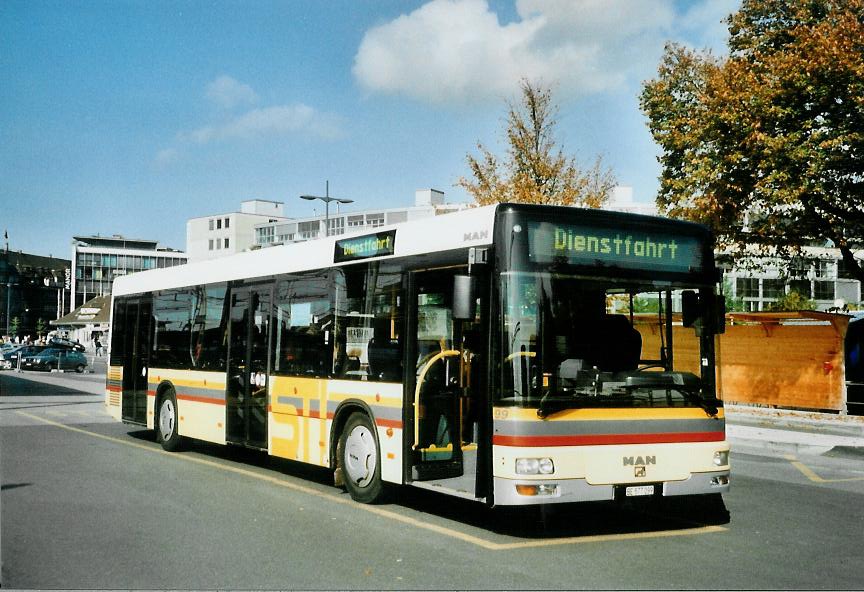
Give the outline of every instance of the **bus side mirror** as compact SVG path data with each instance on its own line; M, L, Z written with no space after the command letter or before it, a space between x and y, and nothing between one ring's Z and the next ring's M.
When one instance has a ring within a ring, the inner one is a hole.
M695 291L691 290L682 291L682 323L684 327L693 327L700 317L699 302L699 296Z
M453 285L453 318L459 320L474 320L476 311L475 281L473 276L466 275L455 275Z

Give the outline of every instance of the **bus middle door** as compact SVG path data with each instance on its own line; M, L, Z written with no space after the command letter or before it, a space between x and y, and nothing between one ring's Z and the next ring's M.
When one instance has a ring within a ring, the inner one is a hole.
M267 449L268 393L270 314L272 295L270 286L232 287L226 393L226 441L261 449Z

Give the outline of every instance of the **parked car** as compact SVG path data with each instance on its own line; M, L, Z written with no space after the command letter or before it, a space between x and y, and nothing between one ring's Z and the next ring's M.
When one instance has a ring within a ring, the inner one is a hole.
M61 370L72 369L79 373L83 372L87 365L87 358L79 351L62 348L48 348L38 353L22 357L21 368L29 370L46 370L59 369Z
M2 363L8 368L16 368L18 364L18 358L21 357L34 356L46 349L49 346L41 345L20 345L16 348L8 351L2 355Z
M48 342L49 347L56 348L64 348L73 349L77 351L84 352L85 350L85 346L79 342L64 338L60 337L54 337Z

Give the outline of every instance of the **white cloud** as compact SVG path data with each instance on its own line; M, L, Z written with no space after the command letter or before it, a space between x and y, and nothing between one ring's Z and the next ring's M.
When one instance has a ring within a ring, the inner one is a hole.
M671 0L516 0L517 20L503 25L485 0L432 0L415 11L367 31L356 53L353 72L360 85L369 91L405 95L431 102L478 102L512 95L520 77L554 83L559 92L570 97L627 88L652 75L662 53L664 43L686 15L678 14ZM731 1L700 0L708 9L698 4L688 9L688 13L701 18L687 23L689 36L698 38L700 26L709 27L711 37L716 36L716 13L726 10Z
M223 75L208 84L205 91L205 96L210 100L222 108L229 109L236 107L234 106L253 104L257 102L258 96L250 86L239 82L230 76Z
M159 165L168 165L173 163L178 160L179 156L179 152L176 148L170 147L159 151L156 156L156 163Z
M339 119L335 116L321 112L301 103L292 105L284 105L252 110L226 122L202 127L190 132L181 133L180 137L182 141L200 145L216 141L234 139L242 139L246 140L271 135L284 135L302 133L325 139L337 138L341 133Z
M337 115L320 111L301 103L253 109L190 131L183 131L178 133L173 144L159 151L155 157L155 163L160 166L170 165L179 160L191 147L226 141L248 141L267 137L301 135L327 140L339 138L343 133L343 120ZM205 96L224 108L232 108L244 103L257 102L258 97L252 88L227 76L223 76L207 85Z

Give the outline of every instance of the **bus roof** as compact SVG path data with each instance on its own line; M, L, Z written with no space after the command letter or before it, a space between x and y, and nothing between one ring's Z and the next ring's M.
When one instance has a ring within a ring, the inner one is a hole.
M489 245L492 241L494 221L497 204L463 210L434 217L379 227L370 230L266 248L168 268L143 271L114 279L113 295L127 295L157 290L245 279L263 278L278 274L325 268L356 260L375 260ZM383 249L362 251L368 242L380 236L384 242L387 236L391 237L390 244L382 243Z
M541 212L577 216L586 224L613 225L617 222L626 221L692 233L708 238L711 234L705 226L679 220L602 210L569 207L514 204L496 204L487 206L471 208L438 216L324 238L260 249L168 268L143 271L114 279L113 295L128 295L158 290L247 279L264 278L280 274L327 268L358 260L378 260L492 245L497 211L513 210L531 214Z

